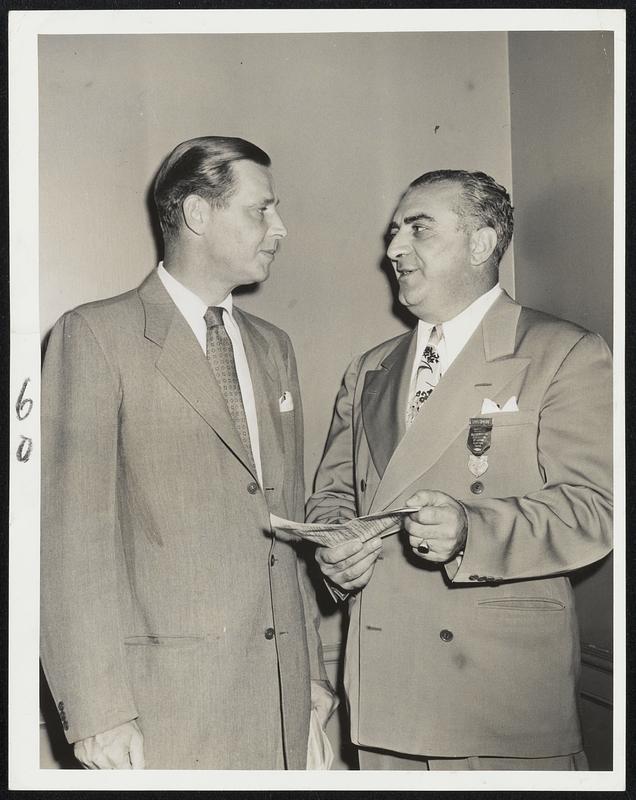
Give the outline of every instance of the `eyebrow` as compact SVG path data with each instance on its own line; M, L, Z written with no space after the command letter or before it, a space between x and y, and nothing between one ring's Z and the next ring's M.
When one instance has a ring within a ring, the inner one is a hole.
M411 216L405 217L403 221L404 224L410 224L421 219L425 219L429 221L434 222L435 221L434 217L422 212Z
M431 222L435 222L435 218L423 212L416 214L405 217L402 224L410 224L416 221L423 219ZM397 222L393 221L390 226L390 230L397 229L399 226Z

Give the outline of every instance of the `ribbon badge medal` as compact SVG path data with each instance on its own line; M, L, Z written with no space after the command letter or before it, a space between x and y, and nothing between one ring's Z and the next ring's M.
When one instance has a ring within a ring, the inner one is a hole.
M473 476L478 478L488 470L488 458L487 453L491 445L491 432L493 423L492 418L484 417L477 417L475 418L470 418L470 426L467 441L467 446L470 452L468 463L468 467Z

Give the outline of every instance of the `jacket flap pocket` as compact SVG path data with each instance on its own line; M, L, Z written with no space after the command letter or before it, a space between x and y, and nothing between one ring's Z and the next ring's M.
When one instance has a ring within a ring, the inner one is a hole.
M171 635L147 634L127 637L123 640L126 646L151 646L174 647L180 647L196 645L203 641L204 637L201 635Z
M478 606L489 609L516 610L538 610L559 611L564 609L565 605L556 599L539 597L509 597L505 598L495 598L478 601Z

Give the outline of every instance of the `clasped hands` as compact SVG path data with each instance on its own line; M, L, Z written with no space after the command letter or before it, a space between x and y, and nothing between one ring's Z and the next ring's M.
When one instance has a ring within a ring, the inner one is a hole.
M409 544L415 556L430 562L447 563L465 547L468 525L466 513L462 505L448 495L438 491L421 490L405 501L408 507L420 506L418 510L404 517L404 527L409 535ZM356 540L332 547L317 547L316 559L324 575L344 590L353 591L364 587L370 580L378 557L382 550L382 538L375 537L365 542Z

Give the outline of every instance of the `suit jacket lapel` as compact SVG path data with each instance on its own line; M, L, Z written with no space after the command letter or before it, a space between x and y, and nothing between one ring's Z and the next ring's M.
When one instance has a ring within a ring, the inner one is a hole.
M402 337L396 347L385 358L377 370L371 370L366 373L362 397L362 415L364 429L373 461L378 474L382 476L390 459L405 431L405 412L410 379L410 372L417 340L416 331Z
M387 509L400 493L435 464L457 436L467 431L470 417L479 416L483 397L495 398L513 378L529 364L529 358L514 358L516 327L521 307L504 294L496 301L464 348L454 361L393 453L373 501L372 510Z
M279 402L282 390L279 372L270 352L269 342L240 310L235 308L235 317L239 326L249 366L255 399L258 422L260 452L264 489L272 487L279 490L282 485L284 459L283 448L283 434Z
M145 336L162 348L155 365L168 381L210 426L255 477L250 461L228 410L226 402L211 371L206 358L189 325L177 309L154 271L140 287L139 294L145 313Z

